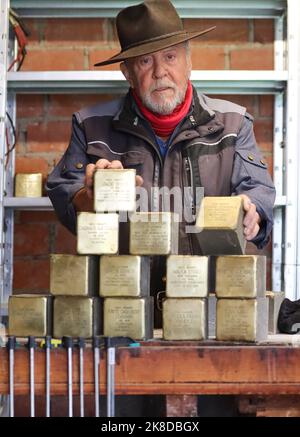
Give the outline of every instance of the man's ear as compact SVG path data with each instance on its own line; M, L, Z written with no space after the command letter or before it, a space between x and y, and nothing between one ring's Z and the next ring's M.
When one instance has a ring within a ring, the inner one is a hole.
M129 83L132 89L133 88L134 88L133 80L132 79L128 67L125 62L122 62L120 65L121 72L122 72L125 78Z

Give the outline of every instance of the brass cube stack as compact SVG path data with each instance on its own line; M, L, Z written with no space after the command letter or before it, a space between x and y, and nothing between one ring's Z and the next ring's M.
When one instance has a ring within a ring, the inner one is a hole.
M207 337L208 323L208 305L207 301L208 291L208 257L202 256L170 255L167 260L167 271L166 298L163 302L163 338L167 340L203 340Z
M90 214L89 220L104 220L110 215L107 221L108 230L102 229L97 232L97 239L107 239L101 246L100 271L99 294L104 299L103 310L103 330L105 336L128 336L138 340L153 338L153 299L150 295L150 255L165 255L177 252L178 235L173 213L151 213L135 212L135 170L96 170L94 180L94 206L95 214ZM117 238L115 230L119 228L116 219L112 215L117 211L130 213L129 255L119 255L116 242ZM78 229L78 249L79 253L90 251L89 247L84 247L88 241L87 237L90 233L93 246L93 251L97 250L91 222L85 222L86 216L81 220L79 214Z
M99 257L88 255L80 255L52 254L50 258L50 293L54 296L53 311L53 336L56 338L61 338L65 336L90 338L102 332L102 320L101 301L98 295L98 271Z
M153 337L153 301L150 295L150 257L132 255L122 255L118 256L102 256L100 260L100 294L104 299L104 336L127 336L136 339L148 339Z
M244 255L240 256L218 256L216 263L216 293L217 299L216 322L216 339L226 341L245 341L249 342L262 341L267 340L268 330L268 301L266 297L266 258L263 256L251 255Z

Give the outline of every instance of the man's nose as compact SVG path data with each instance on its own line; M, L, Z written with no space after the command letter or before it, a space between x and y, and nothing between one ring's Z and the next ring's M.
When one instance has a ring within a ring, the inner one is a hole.
M163 63L159 61L154 61L153 68L153 78L158 79L164 77L166 74L166 69L164 67Z

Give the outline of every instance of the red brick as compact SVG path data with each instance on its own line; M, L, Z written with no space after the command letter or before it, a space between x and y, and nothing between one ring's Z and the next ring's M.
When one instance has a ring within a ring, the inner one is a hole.
M273 120L265 119L256 119L254 125L254 130L256 138L261 150L271 152L273 149Z
M225 54L223 48L213 48L197 45L191 44L191 50L192 68L195 70L223 70L225 67Z
M203 30L211 27L216 25L216 29L196 39L196 41L204 41L205 43L216 42L223 44L228 42L232 43L247 42L249 39L249 21L245 19L238 20L232 19L184 19L184 28L190 31L194 31Z
M48 254L49 248L49 230L47 224L42 224L37 223L33 224L16 224L14 232L14 253L16 256L21 255L43 255Z
M257 110L256 105L256 100L254 96L248 95L211 95L212 98L215 98L227 100L242 106L246 108L248 113L252 114L251 115L255 114Z
M26 224L30 223L42 223L46 224L53 223L57 222L57 218L54 212L52 211L18 211L18 223Z
M272 155L265 153L264 156L264 160L265 160L267 164L268 170L272 178L273 178L273 159Z
M266 117L273 117L274 111L274 96L270 95L266 95L264 96L259 96L259 112L261 116Z
M61 117L62 116L70 117L70 120L72 114L82 108L88 106L93 105L100 102L104 102L112 99L112 95L103 95L99 94L89 95L83 95L74 94L70 95L49 95L49 110L48 114L51 116Z
M27 36L28 44L28 48L32 45L39 44L41 40L41 28L43 24L42 24L40 20L33 19L29 18L22 18L24 25L28 31L29 32L29 36Z
M77 253L76 249L77 245L77 240L75 236L66 228L63 225L59 224L57 225L56 238L54 245L55 249L55 253L73 254Z
M258 20L254 20L254 40L255 42L264 43L273 43L274 39L274 20L272 19L256 19Z
M17 119L21 118L38 117L43 116L44 112L44 96L40 95L26 95L18 94L17 97Z
M52 121L47 123L35 123L27 125L27 150L30 152L51 152L55 151L59 152L63 152L66 148L69 142L70 137L71 133L71 122L59 121Z
M46 159L40 157L30 156L17 156L16 163L16 173L29 173L40 172L44 174L45 176L48 172L48 163Z
M253 48L233 50L230 53L230 68L234 70L272 70L274 67L274 58L273 47L269 47L257 48Z
M27 292L35 292L42 291L47 292L49 289L49 277L50 273L49 264L49 259L21 259L15 258L14 263L13 289L20 290Z
M44 37L46 46L49 45L67 45L70 47L77 47L81 45L85 47L89 43L93 44L98 43L103 43L107 38L107 33L106 29L107 23L107 19L93 18L88 18L60 19L54 18L56 19L49 19L45 20Z
M58 49L34 49L28 52L21 70L25 71L45 71L76 70L84 70L85 66L84 59L85 61L84 49L64 49Z
M116 63L102 67L94 67L94 64L105 60L119 53L120 50L117 45L116 48L110 49L108 48L100 50L90 50L89 53L89 69L92 70L96 70L100 71L105 70L110 70L108 71L117 70L117 72L120 68L119 67L120 63Z

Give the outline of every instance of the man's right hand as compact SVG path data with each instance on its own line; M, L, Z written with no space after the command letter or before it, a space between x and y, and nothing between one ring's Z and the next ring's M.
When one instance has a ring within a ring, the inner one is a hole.
M123 166L121 162L117 160L111 161L104 159L100 159L94 164L89 164L86 166L85 183L85 187L78 191L73 197L72 201L75 207L76 211L81 212L79 211L93 212L93 186L94 174L97 169L123 169ZM143 177L136 175L136 186L141 186L143 183Z
M87 195L91 200L93 197L93 184L94 174L96 170L101 169L123 169L123 165L122 165L121 161L117 160L109 161L105 159L100 159L94 164L88 164L86 168L85 182L85 186L87 194ZM143 183L143 179L142 177L137 175L136 178L136 186L141 186Z

